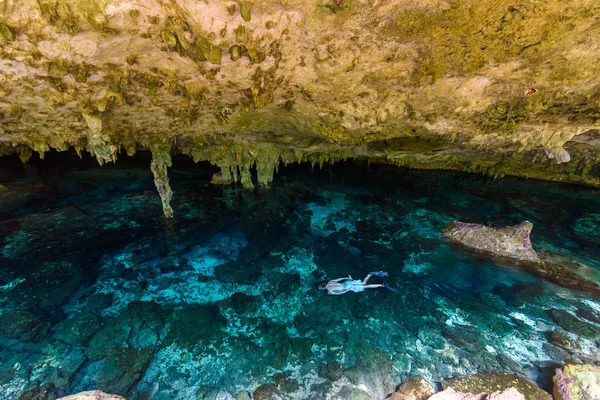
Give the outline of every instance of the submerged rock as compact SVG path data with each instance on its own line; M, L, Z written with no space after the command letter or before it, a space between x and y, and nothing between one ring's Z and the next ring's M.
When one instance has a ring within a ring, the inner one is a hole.
M49 327L48 323L42 320L33 314L23 310L14 310L0 315L0 330L6 338L17 339L26 342L35 342L45 335Z
M389 398L389 400L426 400L435 394L435 390L431 384L424 379L422 377L403 383Z
M375 400L375 398L359 388L346 386L344 387L337 393L330 398L333 400Z
M574 225L574 230L580 235L584 237L596 238L600 237L600 230L597 228L600 224L600 213L587 213L576 221Z
M533 383L526 379L513 374L509 374L500 372L491 372L464 376L442 381L443 389L452 388L460 392L471 393L487 393L489 394L508 389L515 388L524 396L525 400L552 400L552 396Z
M88 298L85 308L88 311L96 311L105 309L111 306L113 302L113 293L97 293Z
M251 399L258 400L270 400L278 397L279 392L275 384L270 383L268 384L264 384L258 387L254 392Z
M377 398L382 398L394 390L394 382L391 375L392 369L392 362L385 353L378 348L364 341L351 341L345 346L346 355L345 364L346 368L344 374L356 387L368 388L369 394Z
M144 349L115 349L109 354L97 375L97 379L98 385L101 389L120 394L127 395L132 388L138 383L150 362L154 348L146 348Z
M507 264L548 280L556 284L567 288L600 294L600 287L597 283L590 281L563 265L554 262L548 257L541 257L533 250L530 239L530 234L533 227L532 223L528 221L513 226L496 228L477 224L459 222L455 221L446 227L444 232L451 242L488 255L495 256L496 261Z
M502 256L517 260L539 262L539 258L536 252L533 250L530 239L530 234L533 227L532 223L528 221L513 226L496 228L482 225L455 221L445 228L445 235L454 242L461 244L467 247L495 255Z
M112 394L108 394L104 392L97 390L92 391L88 391L75 394L60 398L59 400L126 400L122 397L117 395Z
M547 313L553 321L557 323L560 327L581 337L594 341L600 340L600 328L597 326L579 319L571 313L561 309L552 309L547 311Z
M600 367L596 366L586 365L570 364L561 369L557 369L554 378L554 394L555 400L593 400L600 399Z
M56 331L53 336L54 338L73 345L87 345L90 340L96 333L100 327L99 318L90 313L81 313L60 323L56 328Z
M217 266L214 271L215 277L222 282L244 284L253 284L261 276L262 272L256 264L248 263L235 261Z
M577 341L573 339L563 332L558 331L554 330L545 332L545 336L549 342L556 346L560 347L568 351L568 352L572 352L576 351L580 349L580 345Z

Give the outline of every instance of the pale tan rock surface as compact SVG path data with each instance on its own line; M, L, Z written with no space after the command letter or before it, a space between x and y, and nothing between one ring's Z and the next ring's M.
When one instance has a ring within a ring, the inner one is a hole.
M475 249L517 260L537 262L541 261L532 246L530 236L533 225L530 221L525 221L517 225L506 227L491 227L479 224L467 223L455 221L445 228L445 233L447 237L456 242Z
M57 400L126 400L122 396L108 394L98 390L93 391L88 391L63 397Z

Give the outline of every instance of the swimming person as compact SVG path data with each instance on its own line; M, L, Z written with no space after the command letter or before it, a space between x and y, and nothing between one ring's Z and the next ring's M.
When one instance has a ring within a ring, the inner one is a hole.
M386 284L367 284L368 280L373 276L388 276L388 273L383 271L370 272L363 280L353 280L351 277L347 278L340 278L331 280L325 284L318 285L320 290L327 290L328 294L333 295L340 295L350 291L355 292L362 292L366 289L385 287L393 291L399 290L391 287Z

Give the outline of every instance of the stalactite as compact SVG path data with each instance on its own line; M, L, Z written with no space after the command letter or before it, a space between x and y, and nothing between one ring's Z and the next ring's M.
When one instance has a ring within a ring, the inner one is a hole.
M101 115L97 114L92 114L82 113L85 119L89 129L88 139L88 143L86 147L88 151L95 156L99 164L102 165L107 162L116 162L117 158L117 154L120 146L115 145L110 142L110 137L102 132L103 123Z
M281 156L279 152L274 153L272 152L267 152L263 154L259 153L256 163L257 173L257 178L259 185L265 187L269 187L273 180L273 176L275 171L279 164Z
M172 165L170 153L171 144L158 144L152 146L151 149L152 155L151 168L154 178L154 182L161 198L162 206L164 215L168 219L173 217L173 210L170 205L173 194L169 182L167 167Z

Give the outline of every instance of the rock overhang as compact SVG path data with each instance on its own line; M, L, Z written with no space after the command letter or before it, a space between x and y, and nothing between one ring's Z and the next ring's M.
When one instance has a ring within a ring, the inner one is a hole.
M244 1L127 1L3 0L0 4L0 153L18 153L25 162L33 151L42 154L50 149L88 151L102 162L114 161L122 148L130 154L143 147L161 159L178 152L219 165L223 172L214 181L248 180L247 169L256 164L261 184L268 185L279 162L323 163L352 157L413 167L463 170L501 176L506 174L600 186L599 162L600 75L600 5L590 0L529 2L499 1L390 0Z

